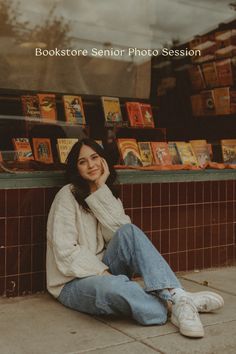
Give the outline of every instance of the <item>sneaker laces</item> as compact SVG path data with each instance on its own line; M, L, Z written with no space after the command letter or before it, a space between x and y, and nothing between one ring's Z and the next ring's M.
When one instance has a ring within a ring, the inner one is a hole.
M191 320L196 319L196 315L198 318L198 313L196 308L192 300L187 297L183 297L183 295L178 302L174 306L176 309L177 315L180 320Z

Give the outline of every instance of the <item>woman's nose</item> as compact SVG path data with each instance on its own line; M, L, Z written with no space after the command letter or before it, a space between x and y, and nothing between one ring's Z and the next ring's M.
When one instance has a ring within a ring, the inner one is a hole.
M88 167L93 167L94 163L94 162L92 159L88 159Z

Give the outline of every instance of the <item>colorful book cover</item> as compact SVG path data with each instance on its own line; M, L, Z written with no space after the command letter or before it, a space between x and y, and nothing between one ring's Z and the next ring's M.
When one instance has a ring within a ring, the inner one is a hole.
M57 145L59 157L59 159L61 163L65 163L68 155L72 148L75 143L78 142L78 139L74 138L58 138L57 141Z
M130 124L131 127L139 126L139 127L144 125L143 120L141 108L139 102L127 102L125 103L127 111Z
M148 166L153 164L153 159L151 146L150 142L138 142L138 145L141 159L143 166Z
M172 161L170 153L169 154L168 143L166 142L151 142L151 146L152 150L154 163L157 165L172 165Z
M32 160L34 159L30 143L28 138L13 138L12 140L14 148L17 153L17 157L18 161L25 161Z
M82 100L80 96L74 96L64 95L63 98L64 107L66 120L67 122L76 123L83 125L87 124L86 123L85 117Z
M48 138L34 138L32 139L33 145L34 157L36 161L42 162L45 163L53 163L53 157L52 152L50 139Z
M173 166L174 165L182 164L182 162L179 155L178 150L176 146L176 143L174 142L168 142L168 147L172 162Z
M140 103L140 106L142 114L143 121L143 125L147 127L151 127L153 128L155 127L154 122L152 110L151 105L149 104Z
M39 102L41 117L42 119L55 121L57 119L56 104L56 98L55 94L38 94Z
M108 97L102 96L101 98L102 102L105 119L105 122L110 123L117 123L122 122L122 117L120 105L119 98L113 97Z
M224 163L232 164L236 164L236 139L222 139L221 142L222 154Z
M21 96L21 100L22 106L23 115L26 117L36 118L40 118L39 100L37 95L27 95L25 96Z
M188 141L190 142L193 149L195 155L197 159L199 166L202 167L206 164L211 160L210 157L209 151L206 140L202 139L203 140L192 140Z
M123 161L124 165L131 166L142 166L142 164L141 157L140 157L138 145L136 139L130 139L120 138L116 140L118 141L117 142L121 157L122 161Z
M184 164L198 166L198 162L196 157L193 151L191 144L186 142L175 142L181 159L183 165Z

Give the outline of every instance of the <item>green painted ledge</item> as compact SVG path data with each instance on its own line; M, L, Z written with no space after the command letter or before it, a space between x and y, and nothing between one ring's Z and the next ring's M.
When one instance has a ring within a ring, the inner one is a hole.
M178 171L148 171L122 170L118 171L118 179L120 184L154 183L177 182L207 181L220 180L236 180L236 170L229 169L225 170L212 170L193 171L184 170ZM35 171L33 172L20 172L12 174L13 173L0 173L0 189L32 188L59 187L65 184L64 175L64 171Z

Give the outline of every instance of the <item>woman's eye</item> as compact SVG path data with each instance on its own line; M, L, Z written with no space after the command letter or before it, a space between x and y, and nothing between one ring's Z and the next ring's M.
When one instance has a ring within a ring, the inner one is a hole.
M94 158L92 159L96 159L100 156L96 155L92 157Z

